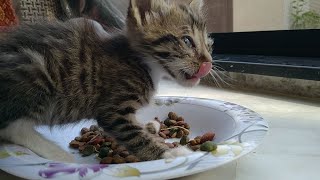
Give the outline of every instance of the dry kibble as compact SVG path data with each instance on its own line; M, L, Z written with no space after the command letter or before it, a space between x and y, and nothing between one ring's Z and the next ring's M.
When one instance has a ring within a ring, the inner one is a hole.
M190 132L186 129L183 129L184 133L184 135L189 135Z
M159 133L159 134L162 138L166 139L166 135L162 132Z
M174 120L169 120L169 122L171 126L176 125L177 122Z
M91 140L96 137L98 136L94 134L92 134L88 136L88 139Z
M88 136L82 136L80 141L83 142L88 142L90 140Z
M99 158L101 159L100 163L104 164L119 163L124 163L128 160L124 159L124 158L130 156L130 153L127 150L124 146L119 146L115 140L114 138L108 136L103 130L103 129L95 125L94 125L89 128L82 128L80 134L81 132L81 136L77 137L69 143L72 148L78 149L82 156L89 156L97 153ZM132 157L131 161L129 157L130 162L137 162L140 160L137 158ZM159 137L157 137L162 140L164 139Z
M160 129L164 129L169 128L163 123L161 123L160 128Z
M116 156L113 156L113 161L112 162L116 164L121 164L126 162L125 158L122 157L118 155L114 155Z
M80 146L80 142L76 141L77 140L72 140L69 144L70 147L75 148L79 148Z
M85 147L82 152L83 157L84 156L88 156L92 155L95 151L95 150L94 146L90 145L89 145L85 146Z
M81 132L81 136L82 135L90 131L88 128L82 128L80 134Z
M171 136L171 138L176 138L177 134L177 132L174 132Z
M89 131L98 131L99 129L100 128L96 125L91 125L89 129L91 130Z
M86 142L90 140L90 136L94 134L93 133L89 131L90 132L87 132L81 136L81 141Z
M77 137L69 143L70 147L78 149L80 153L84 156L88 156L93 154L97 154L100 159L100 164L116 164L136 162L140 162L139 158L133 155L123 146L118 144L116 140L104 132L102 128L96 125L93 125L88 128L82 128L80 134L82 135ZM156 117L154 119L160 123L160 130L159 135L154 135L157 141L166 144L170 148L175 148L181 145L186 147L186 145L190 148L195 151L199 150L206 151L210 151L216 148L216 145L212 141L214 137L214 133L212 132L205 133L203 136L198 136L190 141L188 136L190 133L190 125L185 122L184 118L179 116L175 112L170 112L167 119L165 121L161 121ZM165 143L165 139L169 138L181 138L179 142L169 143Z
M126 162L131 163L135 162L139 162L139 158L137 158L137 157L133 155L130 155L125 158Z
M170 131L169 130L165 130L161 132L164 134L167 135L171 134L170 133Z
M176 125L179 126L184 126L185 124L185 122L183 121L177 121Z
M212 132L207 132L209 133L205 133L200 139L202 144L203 143L207 141L212 141L214 138L215 134Z
M181 128L177 133L176 139L177 138L182 138L180 137L184 136L184 132Z
M100 162L100 164L111 164L113 160L113 158L111 157L107 157L103 158Z
M194 151L196 151L200 149L200 145L196 145L192 146L190 146L188 147Z
M190 129L190 125L187 123L185 123L184 126L186 129Z
M96 152L100 152L99 151L101 147L99 144L95 144L97 145L94 145Z
M176 128L172 128L170 129L170 133L171 135L179 130L179 129L175 127Z
M169 112L168 114L168 118L174 120L176 120L178 118L177 114L173 112Z
M122 152L128 150L123 146L118 146L116 150L115 148L115 152L119 154Z
M168 119L164 121L164 125L168 126L168 128L171 124L170 123L170 119Z
M116 142L112 142L111 147L111 149L116 149L118 145L117 144Z
M80 153L81 151L81 154L86 146L84 144L82 147L81 145L78 149Z
M186 145L189 141L189 137L187 136L183 136L180 141L181 146L182 145Z
M93 137L88 143L88 144L95 145L102 143L103 139L102 137L94 137L96 138Z
M126 151L122 151L120 154L120 156L124 157L124 158L130 155L130 153L129 152L125 150Z
M176 121L183 122L184 120L184 118L182 117L178 117L176 120Z
M192 147L193 146L197 145L197 144L196 140L192 139L194 140L190 140L189 143Z

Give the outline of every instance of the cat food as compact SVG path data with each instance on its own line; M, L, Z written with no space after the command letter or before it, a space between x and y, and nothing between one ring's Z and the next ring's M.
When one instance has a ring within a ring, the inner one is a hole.
M207 142L209 142L213 143L212 141L214 138L215 134L212 132L208 132L201 136L198 136L188 142L188 144L189 148L190 148L195 151L196 151L200 149L201 151L201 148L200 148L202 144L203 144ZM202 150L202 151L206 151L204 150Z
M82 156L89 156L93 154L97 154L97 158L100 159L100 164L112 164L110 163L116 164L136 162L141 161L135 156L130 154L124 146L118 145L114 138L107 136L102 129L95 125L93 125L89 128L82 128L80 132L81 136L77 137L69 143L71 148L78 149Z
M183 145L184 145L188 144L189 140L189 137L186 135L184 135L180 140L180 144Z
M203 143L207 141L212 141L215 135L213 132L207 132L209 133L205 133L200 139L200 143Z
M203 151L209 152L213 151L217 149L217 145L211 141L208 141L204 142L204 143L200 145L200 150Z
M182 145L188 145L189 148L195 151L199 150L200 149L201 150L201 145L208 141L212 141L214 138L215 134L212 132L208 132L201 136L198 136L193 139L190 140L188 136L190 133L190 124L186 123L183 117L179 116L175 113L173 112L169 112L167 118L162 123L156 116L155 120L157 120L161 125L160 129L159 136L166 139L175 138L181 138L179 144ZM209 150L209 148L202 148L205 151ZM168 144L169 148L173 148L173 146Z
M176 113L172 112L169 112L168 114L168 118L162 122L163 121L159 121L161 125L160 124L160 129L159 136L163 137L164 139L175 138L181 138L184 136L188 136L190 133L190 126L189 124L185 122L183 117L179 117ZM158 120L157 116L154 120Z
M96 125L92 125L89 128L83 127L80 132L81 136L77 137L69 143L71 148L78 149L82 156L89 156L95 153L101 164L120 164L125 163L140 162L139 158L129 153L129 152L124 146L118 145L114 138L107 136L104 132L102 128L100 128ZM156 116L155 120L159 122L160 126L159 137L162 137L164 141L164 139L176 138L180 138L180 142L164 143L170 148L174 148L180 146L187 146L194 151L198 151L198 150L210 152L216 149L217 145L212 142L215 136L214 132L208 132L201 136L198 136L190 140L188 136L190 133L190 125L186 123L183 117L179 116L173 112L169 112L167 117L164 121L160 121Z

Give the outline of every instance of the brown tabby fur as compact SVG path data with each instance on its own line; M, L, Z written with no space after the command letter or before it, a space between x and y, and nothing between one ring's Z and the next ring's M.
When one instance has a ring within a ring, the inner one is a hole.
M16 123L25 124L29 122L35 125L42 124L52 125L73 123L85 118L95 118L101 127L143 160L151 160L161 158L168 150L167 146L159 142L143 129L135 118L135 112L150 102L157 85L157 74L153 73L155 67L183 85L191 86L185 79L184 73L192 74L196 72L201 62L210 62L210 42L207 37L205 26L201 13L193 6L169 4L162 0L132 0L128 11L127 28L123 33L115 33L105 37L98 36L92 24L88 22L80 23L70 22L22 26L1 39L0 44L0 137L25 146L46 157L56 159L31 145L38 142L24 142L14 137L16 133L23 137L29 138L28 131L24 131L22 125L12 126ZM185 34L193 37L197 49L187 48L179 38ZM179 69L184 69L183 74ZM13 128L16 132L11 133Z

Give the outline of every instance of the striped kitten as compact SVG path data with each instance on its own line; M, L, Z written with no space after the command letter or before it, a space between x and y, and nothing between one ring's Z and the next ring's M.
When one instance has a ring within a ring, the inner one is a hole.
M62 161L73 161L73 157L56 145L43 137L33 129L35 125L61 125L77 122L82 119L94 118L103 129L113 136L133 153L143 160L152 160L162 158L169 158L189 154L190 150L184 147L170 149L143 128L135 117L136 111L150 102L159 82L162 77L168 77L175 80L181 85L190 87L198 84L201 78L207 75L211 69L210 42L207 36L205 23L200 11L202 4L202 0L193 0L189 5L172 3L162 0L131 0L129 5L126 30L122 33L110 35L103 31L100 25L93 21L71 21L63 23L41 24L30 26L24 26L13 31L0 41L0 138L25 146L45 158Z

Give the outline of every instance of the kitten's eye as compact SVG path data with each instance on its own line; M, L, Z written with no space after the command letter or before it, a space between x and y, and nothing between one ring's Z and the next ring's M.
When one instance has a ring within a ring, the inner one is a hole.
M195 46L193 39L189 36L183 36L182 39L185 44L190 48L194 48Z

